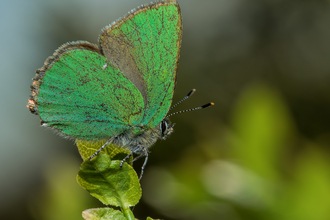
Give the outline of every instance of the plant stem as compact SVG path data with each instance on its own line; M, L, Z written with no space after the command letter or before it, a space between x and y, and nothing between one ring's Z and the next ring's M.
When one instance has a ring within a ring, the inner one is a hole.
M124 206L121 207L123 214L124 212L124 216L129 220L135 220L135 218L130 208L128 207L122 207Z

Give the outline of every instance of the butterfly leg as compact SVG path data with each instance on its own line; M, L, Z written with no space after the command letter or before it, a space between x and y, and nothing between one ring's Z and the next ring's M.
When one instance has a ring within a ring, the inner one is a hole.
M118 136L114 136L110 138L102 147L91 156L90 156L89 160L90 160L96 156L108 145L112 143L112 141Z
M134 151L133 151L129 154L122 160L120 164L120 168L122 168L123 164L128 158L134 154L136 154L140 152L140 154L129 163L132 163L138 159L144 156L145 156L145 160L141 169L141 173L139 179L140 181L142 177L144 172L144 169L147 163L148 159L148 151L143 147L139 147L139 148Z
M121 162L120 165L120 170L122 167L124 162L135 153L138 151L131 151L131 153L126 156Z
M130 163L132 163L136 161L142 157L146 155L143 154L139 154L138 156L133 159ZM137 152L140 151L139 149Z
M141 151L142 150L144 154L140 154L145 156L145 158L144 162L142 166L140 175L139 179L140 181L143 175L144 171L144 170L148 160L148 152L146 148L145 147L141 147Z

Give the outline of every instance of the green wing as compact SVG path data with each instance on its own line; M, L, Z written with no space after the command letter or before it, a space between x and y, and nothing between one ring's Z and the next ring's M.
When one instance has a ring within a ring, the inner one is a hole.
M55 52L54 56L45 61L45 66L39 72L32 86L32 98L29 102L29 106L30 110L40 115L43 124L55 129L59 131L66 136L88 140L95 140L107 138L121 133L130 128L141 123L144 113L144 105L142 96L133 84L123 75L119 69L113 66L103 55L99 54L98 48L94 45L87 42L75 42L75 43L64 45Z
M103 53L136 87L142 95L144 103L145 112L142 120L142 124L150 128L154 127L162 121L170 107L174 91L179 54L181 43L181 38L182 24L180 8L177 2L173 0L167 0L143 6L133 11L123 18L112 24L104 29L99 38L99 43Z

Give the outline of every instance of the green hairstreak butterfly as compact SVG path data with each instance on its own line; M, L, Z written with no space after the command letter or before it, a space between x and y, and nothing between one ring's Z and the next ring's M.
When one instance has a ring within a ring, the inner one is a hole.
M99 37L97 45L84 41L71 42L63 45L54 52L45 62L43 67L37 70L37 74L31 87L32 95L27 106L32 113L40 116L42 125L53 129L66 137L81 140L95 140L108 139L107 143L102 146L90 159L103 149L107 145L112 143L128 149L133 153L146 157L144 167L148 157L148 148L154 144L157 139L165 139L173 130L173 125L166 116L170 108L175 87L182 32L182 19L179 5L176 0L164 0L139 7L103 29ZM214 104L210 103L198 108L204 108Z

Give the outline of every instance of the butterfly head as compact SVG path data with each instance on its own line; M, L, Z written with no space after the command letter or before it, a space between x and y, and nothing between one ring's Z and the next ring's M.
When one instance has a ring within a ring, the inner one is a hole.
M172 124L169 119L163 119L165 120L161 121L160 126L161 135L160 137L165 140L173 131L173 126L174 128L175 123Z

